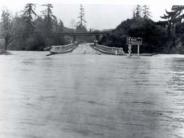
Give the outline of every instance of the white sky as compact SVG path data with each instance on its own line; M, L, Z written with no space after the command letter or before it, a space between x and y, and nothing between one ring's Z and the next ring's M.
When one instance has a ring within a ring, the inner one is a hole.
M37 5L37 13L40 14L40 13L44 8L41 4L52 3L54 7L53 10L54 14L63 21L64 25L68 27L72 27L72 20L78 21L77 17L79 16L79 8L80 4L83 4L85 11L86 15L85 16L87 23L87 27L89 28L100 29L107 29L114 28L124 20L125 20L132 17L132 12L136 5L137 4L143 5L146 4L150 7L152 18L155 20L160 20L160 16L164 13L165 9L170 9L172 5L177 4L175 5L180 5L184 4L184 0L0 0L0 9L8 8L13 14L22 11L26 3L36 3Z

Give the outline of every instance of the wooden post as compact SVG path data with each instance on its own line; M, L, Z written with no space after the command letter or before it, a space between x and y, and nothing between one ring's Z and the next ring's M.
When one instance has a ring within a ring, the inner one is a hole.
M128 46L128 56L131 56L132 49L132 45L130 43Z
M99 35L95 35L96 40L99 41Z
M6 52L7 48L7 43L5 39L6 38L0 38L0 53L2 53Z
M138 43L137 48L137 54L139 57L140 53L140 45Z
M98 45L97 44L97 40L94 40L94 46Z
M73 42L77 41L76 40L76 36L74 34L73 36Z

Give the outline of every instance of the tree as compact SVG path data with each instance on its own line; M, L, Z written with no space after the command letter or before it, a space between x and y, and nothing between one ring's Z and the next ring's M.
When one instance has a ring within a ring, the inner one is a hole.
M51 33L52 32L53 22L55 19L56 21L56 16L54 16L52 11L53 5L51 4L44 4L43 6L47 7L46 8L43 12L44 16L44 19L46 24L45 25L47 26L45 26L47 29L47 33Z
M84 9L82 5L80 5L80 14L78 18L79 18L79 21L77 26L76 29L77 32L87 32L87 28L86 30L85 24L86 22L84 18L85 14Z
M29 3L27 4L26 4L23 15L26 19L27 18L28 21L32 21L33 17L33 15L37 16L36 11L35 13L35 9L36 5L33 3Z
M83 6L81 4L80 6L80 13L78 19L79 17L79 21L77 26L76 29L77 32L87 32L87 30L85 26L86 20L84 18L85 15Z
M53 13L52 11L53 7L53 5L51 4L45 4L41 6L45 6L46 8L43 12L44 19L44 23L43 26L44 24L44 29L43 31L45 35L44 34L45 39L46 37L45 42L47 46L52 44L54 43L52 38L54 37L53 34L54 36L53 31L53 27L56 22L57 22L57 18L56 17Z
M173 46L177 45L175 44L176 38L176 24L181 23L182 20L184 16L183 14L181 14L184 9L184 6L181 6L175 5L173 6L172 7L172 8L170 12L166 10L165 11L166 13L162 16L161 17L162 19L167 20L167 28L168 36L172 41L173 42L172 46ZM171 47L170 45L168 48L169 52L171 48Z
M184 7L177 6L173 6L171 11L170 12L166 10L165 11L166 13L162 16L161 17L162 19L167 20L168 26L168 34L169 36L174 35L175 37L175 26L177 23L181 23L181 21L184 17L183 13L181 16L182 11L184 8Z
M60 45L65 43L64 38L64 36L60 34L63 33L64 29L64 26L62 21L60 20L59 22L55 22L54 29L55 27L54 32L55 32L54 35L54 42L56 45Z
M136 18L136 14L134 9L133 12L133 18Z
M8 45L10 42L11 36L12 26L10 16L10 14L8 10L3 10L1 16L1 28L2 32L1 32L5 40L5 45L4 50L6 51L8 47Z
M151 13L149 7L147 5L143 5L143 9L142 10L143 14L143 18L148 19L151 17Z
M78 18L81 20L78 22L79 26L84 26L84 25L86 22L84 18L85 15L83 5L81 3L80 8L80 14Z
M142 10L140 5L137 5L134 12L134 18L141 18L141 12Z
M183 9L184 11L184 6L182 5L173 5L172 8L172 10L178 12L179 14L179 15L177 20L180 24L183 18L184 18L184 14L182 14Z
M101 44L116 47L123 47L123 48L126 52L128 49L128 47L126 43L126 39L128 36L133 37L142 37L143 39L143 44L141 47L141 52L150 53L156 53L163 52L164 50L166 39L166 33L165 29L160 26L158 26L155 22L150 19L146 19L146 20L143 18L136 19L132 18L134 19L127 19L127 20L122 22L121 24L117 26L117 28L110 32L109 30L109 34L103 37L100 42ZM133 51L135 50L134 48Z
M25 21L26 25L26 29L27 33L32 33L34 31L33 16L37 16L36 11L35 13L35 9L36 5L32 3L30 3L26 4L26 5L23 12L23 18Z
M78 19L79 17L79 21L77 23L76 28L76 32L81 33L87 32L87 29L85 23L86 25L85 15L84 8L82 4L80 6L80 11ZM87 41L89 37L88 38L85 36L80 36L76 38L80 41Z
M35 4L31 3L29 3L25 5L25 6L22 14L18 15L17 13L15 17L11 18L9 12L5 10L2 12L0 24L0 35L4 37L6 41L5 49L10 48L8 49L19 50L43 50L46 46L55 45L65 44L65 41L64 36L61 35L64 30L68 31L64 26L62 21L57 19L53 14L52 11L53 6L50 4L42 5L47 7L46 8L43 12L43 16L38 16L35 11Z

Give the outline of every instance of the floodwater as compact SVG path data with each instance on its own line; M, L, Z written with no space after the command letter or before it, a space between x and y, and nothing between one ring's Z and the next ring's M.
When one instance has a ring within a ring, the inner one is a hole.
M178 55L160 55L140 57L113 56L105 55L88 55L72 54L45 56L48 52L12 52L14 55L0 55L0 138L184 138L184 56Z

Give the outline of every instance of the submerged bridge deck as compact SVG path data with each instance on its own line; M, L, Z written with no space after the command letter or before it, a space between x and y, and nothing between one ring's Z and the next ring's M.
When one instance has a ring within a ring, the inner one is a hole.
M107 32L81 32L83 33L79 32L65 32L61 33L57 33L61 35L65 35L74 36L72 35L79 36L89 36L102 35L107 34Z
M90 43L78 44L74 43L72 44L57 46L52 46L50 50L50 53L53 54L58 54L73 53L73 52L76 53L75 51L78 51L78 53L86 53L90 54L94 53L103 54L120 55L124 55L125 54L123 48L111 47L106 46L102 45L94 44ZM92 52L92 53L89 52L93 51Z

